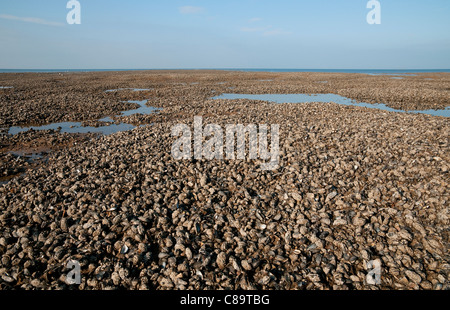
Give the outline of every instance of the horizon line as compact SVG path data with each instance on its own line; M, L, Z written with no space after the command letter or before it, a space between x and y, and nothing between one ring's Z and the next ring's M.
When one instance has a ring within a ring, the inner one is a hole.
M343 71L345 70L350 71L411 71L415 70L420 71L428 71L433 70L444 71L450 71L450 68L399 68L379 68L375 69L367 68L277 68L272 68L33 68L0 68L0 71L58 71L62 72L67 71L145 71L168 70L328 70L326 71L332 70Z

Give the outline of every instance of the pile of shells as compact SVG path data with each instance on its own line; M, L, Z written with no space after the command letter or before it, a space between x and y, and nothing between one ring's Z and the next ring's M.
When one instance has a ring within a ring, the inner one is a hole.
M130 110L139 106L127 100L141 100L148 96L148 92L134 92L130 90L125 90L118 92L104 92L110 88L114 88L107 79L102 79L101 75L79 74L69 74L63 77L57 74L0 74L0 81L8 81L16 86L10 89L0 89L0 127L39 125L68 121L84 121L98 119L107 116L116 115L121 111Z
M258 94L269 93L333 93L360 101L372 103L383 103L395 109L411 110L443 109L450 106L449 92L450 75L446 73L426 73L404 76L400 79L394 79L388 75L375 76L364 74L332 73L288 73L209 71L146 71L138 72L115 72L59 73L28 73L14 74L6 73L0 74L0 85L11 85L12 88L0 88L0 128L21 125L38 125L66 121L87 121L120 114L120 111L130 110L138 106L127 101L152 99L151 105L157 107L179 106L178 101L190 101L188 105L195 103L189 99L197 98L198 103L216 94L231 92ZM121 91L109 91L116 89Z
M0 183L4 180L8 180L13 176L23 173L30 169L34 168L38 165L45 163L47 154L53 151L74 146L78 143L90 140L98 135L92 134L63 134L53 130L36 131L32 130L26 132L22 132L16 135L5 134L0 136Z
M235 73L219 74L212 72L192 75L200 84L181 79L182 73L167 72L164 77L168 83L158 86L156 76L152 81L153 95L148 104L165 108L152 119L153 125L81 142L74 146L51 154L47 163L0 187L0 288L51 289L318 289L449 289L449 224L448 209L450 194L449 173L450 162L449 141L450 125L447 118L389 112L327 103L277 104L247 100L209 100L213 86L218 92L234 83L217 84ZM171 136L171 127L180 122L192 126L193 116L203 116L204 124L273 124L280 124L280 156L278 168L269 172L261 169L262 160L175 160L170 153L175 137ZM70 271L66 264L75 259L81 267L81 284L68 284L66 280ZM381 284L368 284L369 263L376 260L381 263ZM258 92L267 83L254 80L233 85ZM270 85L282 91L285 85L274 80ZM330 83L314 83L322 89L334 81L324 76ZM176 79L187 84L173 86Z

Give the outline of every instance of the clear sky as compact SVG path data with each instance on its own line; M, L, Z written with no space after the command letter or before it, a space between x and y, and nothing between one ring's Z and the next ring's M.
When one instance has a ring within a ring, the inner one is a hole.
M70 10L66 8L67 0L0 0L0 69L79 69L208 68L281 68L316 69L450 69L450 0L381 0L381 25L369 25L365 19L370 10L366 8L368 0L81 0L81 25L69 25L66 21L67 14Z

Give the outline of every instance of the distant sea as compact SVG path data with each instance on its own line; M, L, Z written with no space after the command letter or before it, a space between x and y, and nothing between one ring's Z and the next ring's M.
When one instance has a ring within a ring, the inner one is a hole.
M435 72L450 72L450 69L404 69L406 70L392 69L220 69L223 70L237 71L252 72L314 72L337 73L351 73L374 74L405 74Z
M178 69L181 70L215 70L230 71L253 72L314 72L337 73L355 73L379 75L387 74L388 75L421 73L450 72L450 69L404 69L406 70L392 69L272 69L268 68L256 69L230 68L207 68L203 69L199 68L194 68L192 69ZM178 70L176 69L0 69L0 73L53 73L76 72L108 72L127 71L172 70Z

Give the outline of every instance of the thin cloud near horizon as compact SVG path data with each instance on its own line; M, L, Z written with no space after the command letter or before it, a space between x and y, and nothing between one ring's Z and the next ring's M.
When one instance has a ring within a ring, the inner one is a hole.
M59 27L64 26L64 24L63 23L48 21L40 18L32 17L22 17L11 15L4 14L0 14L0 18L3 19L13 20L18 21L31 23L43 25Z

